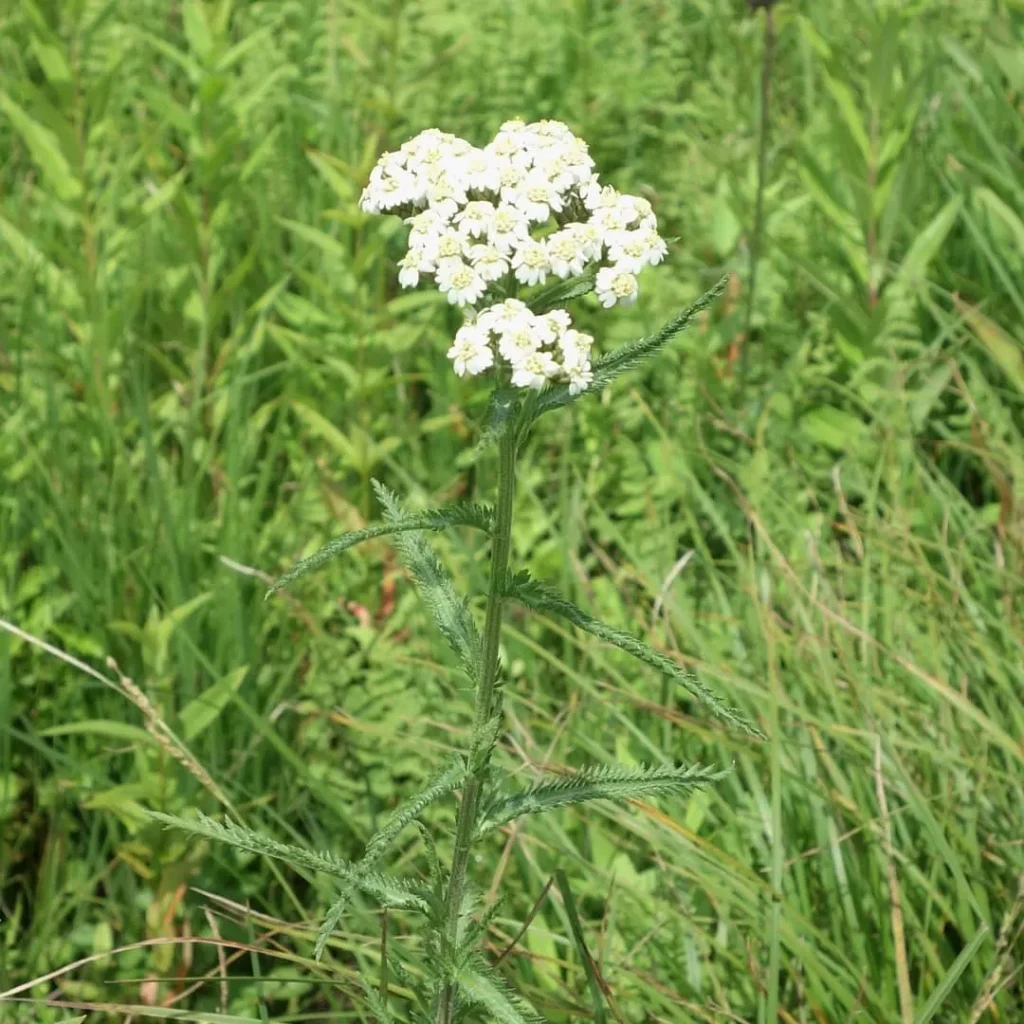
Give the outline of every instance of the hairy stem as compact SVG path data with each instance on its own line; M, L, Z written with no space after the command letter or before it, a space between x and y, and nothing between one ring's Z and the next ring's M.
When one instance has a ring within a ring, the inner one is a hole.
M498 485L491 556L489 591L483 639L482 668L475 704L473 740L469 763L476 767L465 785L457 819L455 845L445 903L444 942L449 953L456 947L468 864L479 808L481 790L490 759L490 732L488 724L500 710L500 694L497 688L500 638L511 539L517 431L510 427L501 439L499 450ZM438 1024L451 1024L456 1007L454 985L447 981L442 988L435 1018Z

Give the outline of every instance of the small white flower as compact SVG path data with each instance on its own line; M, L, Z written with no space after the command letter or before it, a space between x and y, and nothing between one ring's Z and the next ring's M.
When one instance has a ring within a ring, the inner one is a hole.
M535 171L528 174L519 185L517 195L510 200L521 209L529 221L541 223L547 221L551 213L561 211L563 207L562 199L557 189L541 171Z
M420 274L428 274L433 272L434 266L422 249L410 248L406 254L399 262L399 283L404 288L413 288L417 286Z
M509 298L500 303L495 304L481 311L477 318L477 323L489 330L499 333L511 330L522 324L528 324L533 319L533 315L524 302L513 298Z
M470 189L480 193L496 193L500 191L501 183L501 162L495 155L484 150L475 150L463 158L462 173Z
M546 246L542 243L531 240L524 240L514 254L512 260L512 264L517 280L526 285L532 285L545 282L550 266Z
M656 265L662 262L668 254L668 248L666 242L657 233L653 228L640 228L648 234L648 250L647 261L648 265Z
M554 336L559 338L571 328L571 318L569 313L563 309L554 309L538 318L548 323L552 331Z
M439 267L445 261L453 259L461 260L466 254L467 245L465 239L457 230L447 229L438 233L435 237L435 243L432 255Z
M596 292L601 303L606 309L618 303L629 305L636 300L638 289L637 279L633 274L618 267L614 266L599 269L596 280Z
M529 237L529 223L521 211L509 204L501 204L495 210L490 223L488 237L489 243L501 251L507 254L524 239Z
M596 176L581 189L579 194L586 208L592 211L615 206L620 194L611 186L600 186Z
M593 372L589 361L579 364L565 365L564 369L568 378L570 394L574 396L587 389L593 380Z
M488 233L495 211L494 205L487 201L480 200L468 202L456 215L454 221L462 233L471 238L478 238Z
M620 268L637 275L649 264L660 262L667 252L667 247L662 239L653 231L641 229L623 231L609 232L606 238L609 260Z
M571 225L550 235L546 240L547 251L552 273L559 278L568 278L582 273L588 260L578 233L570 229L578 225Z
M509 161L502 164L500 171L500 196L501 202L519 206L520 192L526 173L523 168Z
M540 349L543 343L542 337L538 336L534 322L523 320L500 332L498 343L498 348L500 355L513 366L517 366Z
M469 258L474 268L484 281L489 282L497 281L508 272L509 266L507 259L497 248L489 245L474 245L469 252Z
M530 354L524 359L513 366L512 385L523 388L540 388L549 380L557 375L559 368L557 364L549 353L539 350Z
M489 343L489 333L476 325L468 324L463 326L457 331L453 344L447 354L454 364L455 373L460 377L468 373L475 376L494 364L494 355Z
M559 347L566 367L589 362L589 358L593 343L592 335L572 329L568 329L559 337Z
M480 299L486 289L486 284L474 268L457 259L449 259L439 263L436 277L439 289L446 295L449 303L461 305L472 305Z

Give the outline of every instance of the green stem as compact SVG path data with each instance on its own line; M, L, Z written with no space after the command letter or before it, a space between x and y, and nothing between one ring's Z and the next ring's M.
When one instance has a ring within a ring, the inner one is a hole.
M490 732L488 725L500 709L500 695L497 690L501 625L510 548L515 476L516 436L515 424L510 424L499 444L498 488L492 546L488 601L483 639L482 668L475 704L473 739L469 762L476 767L465 785L457 819L455 845L445 904L444 948L450 954L456 947L469 858L478 815L481 791L490 760ZM442 988L435 1019L438 1024L451 1024L456 1009L454 984L449 981Z

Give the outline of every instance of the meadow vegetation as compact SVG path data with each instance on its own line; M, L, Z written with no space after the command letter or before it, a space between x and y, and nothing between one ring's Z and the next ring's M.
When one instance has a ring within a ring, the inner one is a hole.
M0 631L0 972L0 1022L173 1019L201 1022L376 1020L358 976L379 971L382 937L414 965L423 943L411 921L356 901L317 963L314 935L333 894L327 877L165 830L145 812L224 814L287 842L354 858L390 810L466 743L473 710L456 662L434 633L386 537L359 547L264 602L268 582L336 535L380 517L374 478L405 495L410 508L493 499L494 451L475 456L487 390L452 375L445 353L460 317L435 291L399 291L400 221L360 213L357 198L379 153L434 125L481 144L509 117L562 119L587 140L605 180L652 201L671 256L646 274L636 306L575 314L603 350L652 332L727 273L726 293L650 365L537 424L520 469L512 556L606 621L648 640L759 723L765 741L724 727L683 692L607 645L553 618L510 614L502 635L508 719L496 759L528 785L585 763L718 765L730 773L691 796L583 805L506 826L470 867L476 884L503 897L486 924L491 959L550 1021L1004 1022L1024 1018L1024 606L1024 10L1018 0L781 0L777 3L761 250L752 305L748 259L756 201L764 17L737 0L278 0L9 0L0 14L0 616L22 632ZM466 530L433 537L465 592L486 591L486 538ZM409 830L399 859L408 872L427 873L428 850ZM451 800L429 812L442 834L456 816Z

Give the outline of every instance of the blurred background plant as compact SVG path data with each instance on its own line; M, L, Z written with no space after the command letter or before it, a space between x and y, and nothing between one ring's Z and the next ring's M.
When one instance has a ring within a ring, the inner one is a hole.
M0 9L0 613L100 673L111 686L9 633L0 637L0 991L128 944L18 996L137 1006L190 1019L373 1020L355 975L379 960L382 920L367 908L353 916L317 968L308 957L328 881L162 832L140 810L232 807L251 826L347 857L446 754L465 696L382 540L264 605L265 578L376 513L372 475L428 503L485 495L494 467L464 458L478 433L471 387L452 378L443 352L458 318L435 293L398 294L393 267L399 223L358 213L355 199L379 151L433 125L482 142L509 116L561 118L588 140L605 179L652 200L673 252L636 307L593 321L604 349L654 329L726 271L734 274L727 297L649 369L619 383L615 406L591 402L538 428L521 486L514 547L603 618L644 634L761 721L769 742L745 744L602 645L557 625L513 620L504 632L511 720L499 757L528 781L568 760L736 762L729 780L691 798L564 812L507 831L494 849L506 899L488 925L495 956L511 942L556 868L566 871L612 1013L622 1020L1012 1020L1021 1013L1023 717L1021 647L1024 323L1024 9L1017 0L777 3L765 217L751 330L744 333L747 251L755 202L762 18L739 1L585 0L318 2L12 0ZM502 966L552 1021L595 1013L561 889L554 886ZM444 540L469 589L483 588L480 540ZM3 1021L59 1021L71 1010L8 1003ZM415 955L418 937L393 914L388 937Z

